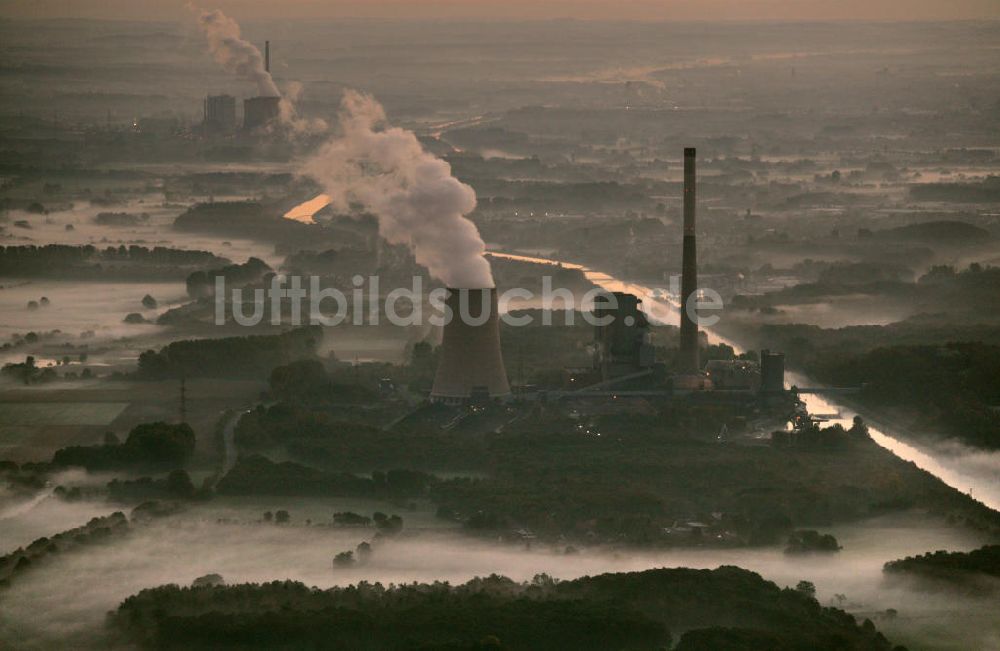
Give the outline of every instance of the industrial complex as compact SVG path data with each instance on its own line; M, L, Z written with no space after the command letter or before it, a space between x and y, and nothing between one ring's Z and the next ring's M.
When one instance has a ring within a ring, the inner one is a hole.
M230 95L209 95L204 101L204 116L201 128L205 134L216 135L232 134L237 132L238 123L236 107L236 98ZM246 98L243 102L243 110L242 131L252 132L268 126L279 118L281 97L274 95L262 95ZM264 51L264 71L270 74L270 41L266 41Z
M574 389L559 391L540 391L532 387L510 387L501 350L496 288L450 289L446 303L452 317L444 327L440 358L431 394L432 402L454 405L479 404L490 401L587 399L592 400L614 400L629 396L693 399L702 402L754 402L765 406L786 407L795 401L784 385L784 354L763 349L757 359L711 360L703 366L700 361L699 346L700 336L697 316L696 171L696 149L685 148L684 157L682 281L680 298L680 332L677 360L673 370L658 362L650 338L650 324L639 297L622 291L596 297L593 309L595 319L592 368L566 369Z

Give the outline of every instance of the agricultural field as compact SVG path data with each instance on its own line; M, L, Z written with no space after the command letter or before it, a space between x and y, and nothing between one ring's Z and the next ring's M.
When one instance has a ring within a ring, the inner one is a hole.
M175 422L180 416L180 385L178 381L138 382L110 379L85 384L71 389L54 389L43 387L18 387L0 391L0 457L21 463L49 460L57 449L68 446L99 444L109 430L123 440L132 428L141 423L158 421ZM265 385L254 381L193 380L187 382L185 407L188 421L195 430L197 439L195 464L213 468L220 450L213 435L221 414L231 405L252 404Z
M0 427L21 426L72 425L89 426L106 426L116 419L130 404L126 402L46 402L29 403L0 403Z

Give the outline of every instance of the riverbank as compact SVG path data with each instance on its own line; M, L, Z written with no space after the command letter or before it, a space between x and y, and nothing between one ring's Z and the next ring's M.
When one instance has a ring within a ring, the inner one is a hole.
M868 409L859 413L840 402L813 394L801 396L810 413L840 413L840 418L831 420L830 424L838 423L849 427L854 415L860 415L870 424L869 430L874 441L903 460L911 462L935 476L949 486L975 499L991 509L1000 511L1000 472L1000 455L995 459L972 461L969 455L956 456L921 448L892 434L892 430ZM490 251L490 255L541 264L549 264L582 271L588 280L608 291L621 291L636 294L643 300L643 307L651 318L670 325L679 324L679 315L676 305L655 289L641 283L625 281L583 265L547 258L495 251ZM744 348L740 344L709 329L704 328L710 344L725 343L741 353ZM786 385L813 386L819 384L800 374L790 373L786 377Z

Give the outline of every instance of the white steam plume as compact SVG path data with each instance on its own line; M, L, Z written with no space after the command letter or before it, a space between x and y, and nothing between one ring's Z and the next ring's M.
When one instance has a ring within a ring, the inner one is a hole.
M485 245L475 225L464 216L476 207L475 190L452 176L449 164L425 151L413 133L398 127L387 127L383 107L372 96L348 90L344 95L340 117L341 135L327 142L305 165L303 171L322 185L336 208L347 211L352 203L359 203L378 217L380 235L391 243L408 245L418 262L449 287L464 288L494 287L491 269L484 255Z
M329 127L326 121L320 118L304 118L299 116L295 106L303 90L302 84L297 81L291 81L286 84L284 94L279 104L279 119L281 123L291 128L294 133L301 135L319 134L327 131Z
M239 23L217 10L200 10L199 24L208 41L209 47L214 58L226 71L237 74L255 83L260 96L276 97L281 96L271 75L265 68L263 55L256 46L242 38Z
M278 121L297 135L309 135L325 132L328 128L327 122L319 118L303 118L298 115L295 104L302 92L302 84L293 81L288 83L284 95L280 92L269 71L265 69L264 57L254 44L242 38L239 24L219 10L202 10L189 3L188 7L199 14L198 23L207 39L211 53L217 62L228 72L236 74L256 84L258 96L280 97Z

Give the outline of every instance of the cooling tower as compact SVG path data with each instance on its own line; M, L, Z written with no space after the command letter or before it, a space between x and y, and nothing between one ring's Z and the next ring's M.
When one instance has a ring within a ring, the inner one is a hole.
M472 397L487 395L491 398L505 399L511 394L500 347L497 289L449 289L446 304L451 311L452 318L444 326L440 357L431 393L431 401L452 404L458 404L468 401Z
M683 234L680 333L678 372L685 375L697 374L700 370L698 343L698 323L689 316L687 307L690 301L696 301L697 285L696 231L696 148L684 148L683 222Z

